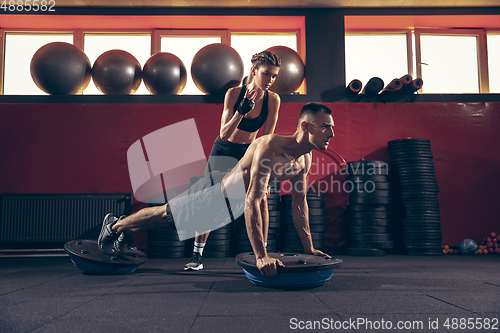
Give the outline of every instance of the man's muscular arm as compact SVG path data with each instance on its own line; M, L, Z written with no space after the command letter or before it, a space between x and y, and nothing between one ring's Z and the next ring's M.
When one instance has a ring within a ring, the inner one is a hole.
M250 180L246 196L246 202L244 214L248 236L256 257L256 266L264 276L271 276L277 274L277 266L285 266L278 260L273 258L269 258L264 244L263 223L263 219L262 212L267 210L261 208L260 205L267 204L267 200L262 200L266 197L267 186L272 169L272 165L274 158L274 154L269 147L268 143L264 143L256 149L252 160L252 164L250 172Z
M307 201L307 181L306 176L311 163L311 155L309 154L304 155L305 161L305 168L298 174L292 178L290 180L292 188L292 212L294 224L304 247L306 253L317 255L323 255L328 256L328 255L319 250L315 249L312 240L309 222L309 211Z

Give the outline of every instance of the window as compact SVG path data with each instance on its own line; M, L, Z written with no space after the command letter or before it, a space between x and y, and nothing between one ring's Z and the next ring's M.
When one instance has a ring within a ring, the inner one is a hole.
M4 94L19 95L45 95L47 94L38 88L31 77L30 68L31 59L38 49L44 45L53 42L62 42L73 43L73 34L32 34L6 33L5 42L4 84Z
M93 66L96 59L103 53L110 50L117 49L126 51L133 55L139 62L142 68L151 55L151 34L114 34L84 34L84 51ZM85 89L84 94L102 94L92 82L90 82L89 86ZM143 82L135 93L136 94L150 94L145 86Z
M184 36L161 36L161 52L166 52L174 54L183 62L187 72L187 81L185 87L181 93L182 95L191 94L202 94L202 92L197 88L192 79L190 72L192 60L197 52L202 48L207 45L215 43L221 43L221 36L198 36L194 35L190 36L186 35Z
M412 63L408 61L407 55L412 53L408 52L407 39L407 32L395 33L373 33L364 33L366 34L346 33L345 39L346 84L355 79L360 79L364 86L372 77L380 77L386 85L395 78L399 78L409 73L412 73Z
M424 31L416 30L417 60L417 72L420 72L424 83L422 90L425 93L480 93L478 58L478 40L476 35L466 35L457 31L454 35L452 30L442 32L438 31Z
M500 33L492 33L487 36L488 57L489 79L489 87L491 93L500 93Z

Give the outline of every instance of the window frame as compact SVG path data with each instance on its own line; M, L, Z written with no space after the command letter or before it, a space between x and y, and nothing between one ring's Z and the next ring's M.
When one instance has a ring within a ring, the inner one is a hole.
M488 47L487 43L488 35L499 36L500 36L500 29L484 29L485 31L485 40L486 50L485 52L487 69L488 77L489 78L489 64L488 51ZM488 89L489 87L489 79L488 80ZM491 93L490 89L488 92L490 92Z
M5 43L7 33L26 35L49 34L67 34L73 36L73 44L84 52L84 45L85 35L110 35L114 34L121 35L151 35L151 45L150 56L161 51L161 38L167 36L214 36L221 38L221 42L227 45L231 46L231 34L291 34L295 34L297 39L297 51L305 62L306 57L305 50L305 30L300 28L286 29L183 29L177 29L173 28L169 29L160 28L146 29L88 29L84 28L78 29L41 29L29 28L25 29L21 28L0 28L0 52L3 56L0 65L0 95L4 95L5 77L5 52L6 48ZM305 79L300 89L301 93L305 93L306 80Z
M449 36L469 36L476 37L477 53L478 82L479 86L478 88L479 93L490 93L489 84L488 61L487 54L486 33L486 29L428 29L414 28L415 43L416 63L416 69L417 77L420 77L425 83L425 79L422 75L421 45L420 36L422 35Z
M390 35L402 35L402 34L406 35L406 42L407 64L407 73L414 77L413 56L412 29L397 29L383 30L379 29L375 30L364 30L366 29L360 30L350 29L345 31L345 37L348 36L362 36L373 35L377 36ZM344 54L345 52L345 42L344 44ZM348 82L345 83L347 86Z
M5 63L6 59L5 55L6 47L6 39L7 34L26 35L52 35L50 34L58 35L65 34L73 36L73 43L75 46L75 37L74 30L70 29L57 29L43 30L27 28L28 29L11 29L7 28L1 29L0 27L0 52L1 56L0 67L0 96L4 95L5 75ZM79 47L81 50L83 48Z

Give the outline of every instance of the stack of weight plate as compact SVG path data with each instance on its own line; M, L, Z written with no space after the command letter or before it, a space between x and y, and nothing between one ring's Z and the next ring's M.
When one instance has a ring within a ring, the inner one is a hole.
M170 227L165 228L160 228L152 229L148 232L147 253L148 257L153 258L180 258L185 256L185 241L180 241L177 231Z
M268 205L269 217L269 222L267 242L267 252L276 252L278 239L280 233L281 221L281 210L279 190L279 184L276 192L271 186L270 195L267 200Z
M368 256L380 256L386 254L386 250L395 247L388 229L389 225L389 206L391 202L391 185L389 181L387 162L381 161L355 161L347 163L346 167L348 174L346 181L346 188L349 192L349 204L346 210L349 223L350 246L347 250L347 254L351 255Z
M237 221L239 222L236 234L235 233L236 241L236 253L250 252L254 252L249 239L246 228L244 219L241 221Z
M314 247L321 250L324 246L324 233L326 229L326 218L323 197L320 195L310 193L306 196L309 210L309 224ZM294 224L292 209L292 198L291 194L281 195L282 204L283 202L286 221L286 225L282 252L289 252L304 253L304 248L301 241Z
M231 236L232 224L230 223L222 227L215 230L211 231L206 243L205 247L203 251L203 257L212 258L222 258L230 256L230 250Z
M403 221L404 246L408 254L417 255L439 255L443 254L441 246L442 237L441 232L439 202L437 197L439 189L435 176L430 139L409 139L394 140L388 142L388 147L392 169L394 170L395 181L400 189L402 202L405 210L405 217Z

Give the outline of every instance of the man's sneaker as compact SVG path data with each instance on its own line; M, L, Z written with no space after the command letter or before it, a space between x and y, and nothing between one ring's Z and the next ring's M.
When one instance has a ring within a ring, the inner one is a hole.
M113 246L113 250L117 253L127 256L137 257L141 253L140 252L130 246L132 244L133 236L129 235L125 232L122 232L114 243Z
M118 239L119 235L115 232L111 228L119 219L114 216L114 215L110 213L105 216L102 226L100 234L98 240L98 246L101 251L107 254L113 254L114 242Z
M199 253L195 252L190 259L190 261L185 265L184 270L190 270L188 269L195 270L199 270L203 269L202 258L202 257Z

